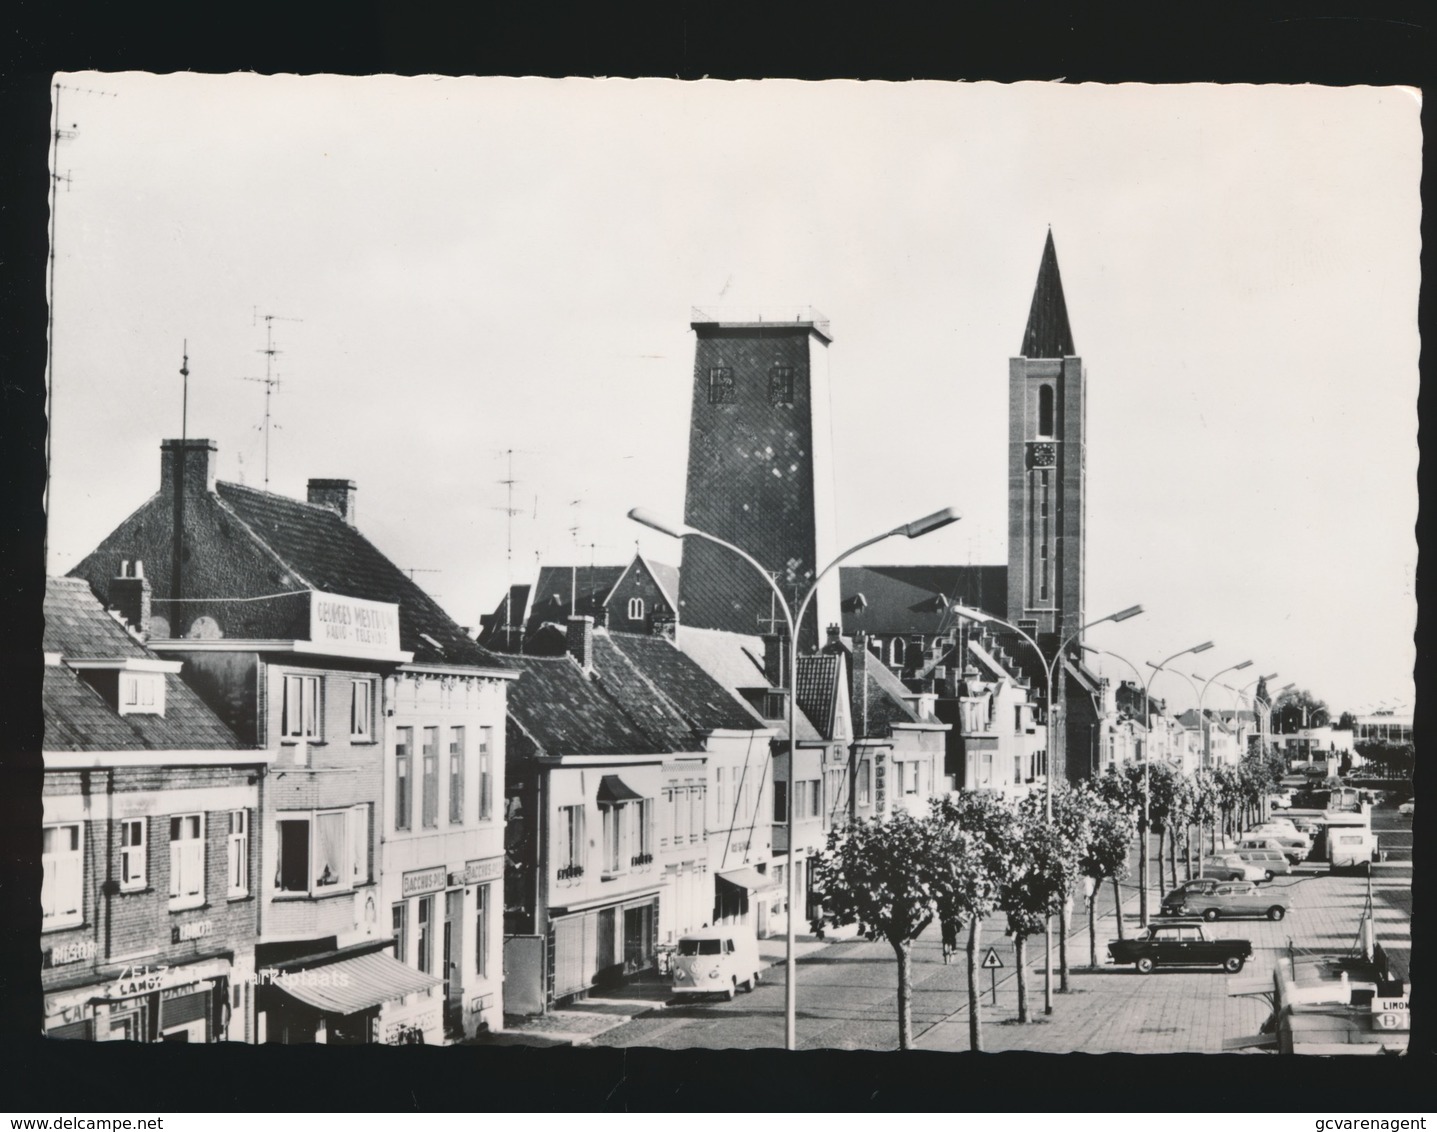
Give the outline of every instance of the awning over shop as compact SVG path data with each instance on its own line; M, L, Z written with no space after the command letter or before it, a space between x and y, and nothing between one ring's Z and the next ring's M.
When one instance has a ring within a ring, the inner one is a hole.
M613 805L625 802L641 800L643 796L633 790L617 775L603 775L598 788L597 800L600 805Z
M368 1009L441 984L441 979L418 971L381 952L375 952L325 965L292 972L272 983L290 996L322 1011L344 1015Z
M779 886L773 877L762 874L753 868L741 868L717 874L717 879L739 889L745 890L753 895L778 890Z

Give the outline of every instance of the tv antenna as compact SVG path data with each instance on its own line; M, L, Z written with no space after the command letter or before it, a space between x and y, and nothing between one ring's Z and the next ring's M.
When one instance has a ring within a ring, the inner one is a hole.
M506 517L506 579L504 629L505 648L512 652L512 640L514 627L512 623L513 559L513 519L525 509L514 507L514 488L519 482L514 475L513 458L517 450L511 448L502 450L498 454L506 458L506 477L495 482L506 487L506 504L501 507L497 506L490 508L503 512ZM537 495L534 507L537 514Z
M72 183L70 171L59 173L60 144L75 139L78 135L78 123L72 122L69 128L62 127L60 113L61 92L100 97L117 97L116 93L77 87L55 82L53 86L53 111L50 201L50 241L48 263L47 360L47 422L45 455L46 463L46 504L47 512L54 428L54 367L53 350L55 334L54 325L57 224L59 187L63 183L68 194ZM48 530L43 539L42 552L48 565Z
M268 314L259 317L256 306L252 310L252 325L257 325L259 318L263 317L266 327L266 347L258 351L266 355L266 373L264 378L252 377L242 378L265 386L265 401L263 423L261 427L264 439L264 489L268 491L270 478L270 434L273 427L280 427L272 422L271 401L272 394L280 387L280 376L274 372L274 357L283 352L273 345L273 321L302 322L302 319Z

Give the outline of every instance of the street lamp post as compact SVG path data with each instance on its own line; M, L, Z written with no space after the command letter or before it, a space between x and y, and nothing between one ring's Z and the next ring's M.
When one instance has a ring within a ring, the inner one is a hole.
M1212 762L1210 735L1203 712L1203 702L1208 688L1216 681L1217 677L1230 672L1244 670L1252 665L1253 661L1249 659L1218 671L1215 675L1207 680L1199 694L1198 707L1199 721L1204 730L1203 759L1203 765L1207 766Z
M1053 696L1053 681L1056 665L1070 644L1088 629L1106 622L1120 622L1143 613L1142 605L1135 605L1083 625L1062 640L1051 658L1046 658L1034 639L1022 630L1008 622L970 607L954 606L953 613L980 624L989 623L1000 625L1019 635L1038 655L1045 677L1045 701L1048 707L1047 740L1048 752L1044 769L1045 815L1048 824L1052 825L1052 767L1055 761L1061 766L1064 759L1052 757L1063 728L1055 725L1059 715ZM1045 1014L1052 1014L1052 918L1050 912L1045 921Z
M1144 780L1143 797L1142 832L1140 848L1141 870L1140 905L1140 922L1145 928L1149 923L1149 886L1150 788L1150 775L1149 766L1150 744L1145 744L1143 754ZM1181 650L1155 665L1148 663L1153 670L1144 683L1144 712L1143 721L1145 729L1150 728L1150 688L1152 680L1173 660L1185 655L1200 653L1214 647L1214 642L1206 641L1197 645Z
M670 522L642 508L634 508L628 512L629 519L675 538L700 538L729 550L754 567L772 590L787 623L789 641L787 715L788 749L788 773L786 787L787 874L785 1037L785 1049L796 1050L796 997L795 908L797 893L794 826L794 790L797 755L796 717L797 677L797 629L824 576L841 562L858 551L885 539L901 534L909 538L916 538L953 523L961 517L955 509L947 508L861 541L841 553L818 572L794 614L773 576L751 555L737 546L709 533L685 524Z

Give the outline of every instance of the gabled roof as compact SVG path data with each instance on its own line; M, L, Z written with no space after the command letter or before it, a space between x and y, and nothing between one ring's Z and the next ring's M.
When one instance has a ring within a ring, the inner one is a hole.
M910 690L870 651L864 664L864 687L854 690L850 696L850 710L853 734L858 738L888 738L895 723L925 723L909 705ZM845 657L851 675L855 645L853 638L841 636L837 643L830 643L826 651ZM864 728L865 707L867 724Z
M954 618L948 606L955 602L1002 616L1006 616L1007 588L1007 567L1002 565L929 565L925 566L884 566L840 567L841 613L845 634L861 629L880 637L917 634L931 636L952 628ZM856 599L861 592L866 605L860 610Z
M145 658L154 655L129 633L122 623L106 611L83 577L47 577L44 607L43 649L73 659Z
M680 623L676 630L677 646L733 697L746 711L750 710L738 689L771 686L763 671L763 643L760 637L713 629L691 627ZM802 741L818 740L821 736L804 711L801 699L796 717L797 740ZM765 722L765 726L774 727L781 737L787 738L787 723L786 719Z
M176 673L165 673L165 715L121 714L89 683L63 664L48 664L44 671L42 698L44 751L238 750L247 748ZM70 660L157 659L105 610L83 579L50 577L46 586L44 649Z
M442 608L356 529L327 508L237 484L219 481L216 498L309 587L326 592L399 605L401 648L413 652L416 662L502 666L502 662L472 641Z
M540 622L553 621L564 624L570 614L570 594L574 591L576 611L580 614L591 614L604 605L627 566L541 566L531 597L528 628L533 630Z
M661 682L653 680L635 664L606 632L596 631L594 637L594 671L598 688L617 703L631 720L666 751L697 750L703 745L693 724L678 710Z
M1020 355L1025 358L1062 359L1076 354L1071 333L1051 229L1048 230Z
M512 656L505 659L523 674L508 690L508 714L535 743L543 756L577 755L662 754L676 750L672 742L649 733L580 669L569 656L555 657ZM696 743L678 749L698 749Z
M833 737L837 682L841 675L842 656L834 653L798 656L797 675L797 705L825 739Z
M704 731L718 729L747 730L771 725L760 720L745 704L737 700L696 662L664 637L622 633L600 634L658 689L693 728Z
M679 568L671 565L653 560L645 557L641 559L649 569L655 580L664 593L672 608L677 609L680 574Z

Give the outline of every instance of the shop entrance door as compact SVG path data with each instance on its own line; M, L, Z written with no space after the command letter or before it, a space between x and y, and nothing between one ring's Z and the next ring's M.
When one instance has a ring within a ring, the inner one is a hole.
M613 907L599 911L597 919L597 950L595 982L609 982L622 973L616 953L616 911Z
M649 966L653 958L653 903L624 909L624 969L626 973L634 973Z
M462 1008L463 996L462 973L462 928L463 920L462 907L463 889L456 889L446 892L443 932L444 1022L447 1034L456 1035L462 1030Z

